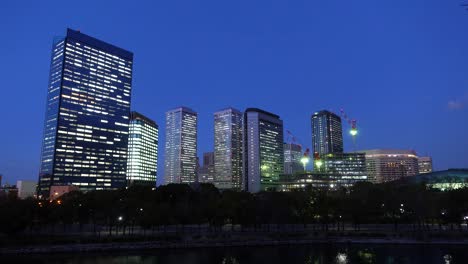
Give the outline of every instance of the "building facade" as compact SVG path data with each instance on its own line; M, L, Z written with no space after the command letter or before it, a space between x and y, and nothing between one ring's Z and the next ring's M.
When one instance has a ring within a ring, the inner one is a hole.
M302 152L302 148L300 145L292 143L285 143L283 147L284 151L284 174L294 174L299 172L303 172L304 170L303 164L301 163L301 159L303 156Z
M418 160L419 173L421 174L430 173L433 171L432 158L430 157L419 157Z
M130 185L136 184L141 185L155 186L157 179L158 146L158 131L159 133L158 125L152 120L137 112L132 112L130 116L130 122L128 144L127 179L127 184Z
M242 185L243 165L243 116L241 112L232 108L228 108L214 113L214 152L215 184L217 188L224 189L235 189L240 190Z
M343 152L343 140L341 118L337 115L331 112L326 110L322 110L313 114L311 118L312 132L312 145L314 153L319 156L325 155L331 153L339 153Z
M244 116L244 181L243 186L244 190L255 193L263 190L267 190L279 180L279 175L283 173L284 169L283 131L283 122L278 115L273 114L257 108L250 108L245 111Z
M332 153L325 155L321 158L323 163L322 168L318 172L328 173L336 177L341 186L347 187L351 186L357 182L362 181L368 181L368 178L366 166L366 158L365 153Z
M180 107L166 112L166 125L165 160L164 164L165 174L165 183L192 183L197 181L196 173L197 167L197 128L198 116L196 112L186 107Z
M419 174L418 157L415 151L411 150L380 149L379 149L372 150L358 151L361 153L365 153L367 173L371 182L376 183L380 183L392 181Z
M18 198L23 199L34 197L37 193L37 183L36 181L22 180L18 180L16 186L18 190Z
M117 189L124 187L126 182L125 177L127 161L128 131L132 84L133 53L104 42L74 30L68 29L65 37L54 39L52 50L43 139L41 155L41 162L39 178L39 194L46 198L49 194L51 185L77 185L84 191L91 190Z
M198 181L201 183L215 183L215 157L214 152L207 152L203 154L203 163L201 167L199 167L198 172Z

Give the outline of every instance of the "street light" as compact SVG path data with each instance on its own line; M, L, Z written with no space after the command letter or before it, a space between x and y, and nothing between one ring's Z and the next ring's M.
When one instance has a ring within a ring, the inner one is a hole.
M302 162L304 169L304 173L306 170L306 166L309 161L309 157L305 156L303 156L300 161L301 161L301 164Z
M316 161L315 159L315 165L318 170L320 170L323 164L322 160L321 159L317 159Z

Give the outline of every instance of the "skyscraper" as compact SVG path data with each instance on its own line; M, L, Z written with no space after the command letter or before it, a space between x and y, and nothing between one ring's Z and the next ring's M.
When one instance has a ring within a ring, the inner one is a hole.
M66 36L54 39L52 51L41 158L41 163L39 179L39 193L45 197L49 196L50 185L75 185L85 191L90 190L117 189L125 186L125 178L127 159L128 133L132 80L133 53L68 28Z
M152 120L137 112L132 112L130 116L130 123L128 145L127 179L127 184L132 185L133 184L155 186L157 178L158 144L158 125Z
M243 170L242 172L243 156L243 136L242 121L243 117L241 112L232 108L228 108L214 113L214 148L215 170L215 185L221 189L241 189Z
M257 108L248 108L244 114L244 181L243 186L246 191L253 192L258 192L262 190L267 190L274 187L278 181L279 175L283 173L284 165L283 138L283 122L278 115L273 114Z
M313 114L311 118L312 128L312 144L314 153L316 153L320 156L331 153L339 153L343 152L343 141L341 119L338 115L326 110L322 110Z
M303 172L304 170L303 164L301 162L301 158L303 157L301 145L296 144L292 143L285 143L284 146L284 173L287 174L294 174L298 172Z
M165 183L189 183L196 182L197 156L197 113L190 109L185 107L180 107L166 112L166 131L165 154Z

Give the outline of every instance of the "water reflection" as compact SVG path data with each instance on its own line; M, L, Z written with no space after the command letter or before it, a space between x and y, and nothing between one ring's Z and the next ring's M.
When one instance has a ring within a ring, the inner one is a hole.
M452 262L452 256L449 254L445 254L443 258L445 262L445 264L451 264Z
M343 253L339 252L336 257L336 263L339 264L347 264L348 262L348 257L346 253Z
M238 260L236 258L229 256L227 257L225 257L222 262L222 264L239 264Z
M129 253L121 252L102 254L84 254L21 256L2 256L0 263L4 263L67 264L134 264L138 263L147 264L242 264L258 264L262 263L273 264L347 264L362 263L366 264L377 263L422 263L426 264L437 263L453 264L458 263L468 263L468 252L465 246L445 246L435 245L431 246L401 245L346 245L324 244L322 245L313 245L266 247L213 248L209 249L170 249Z

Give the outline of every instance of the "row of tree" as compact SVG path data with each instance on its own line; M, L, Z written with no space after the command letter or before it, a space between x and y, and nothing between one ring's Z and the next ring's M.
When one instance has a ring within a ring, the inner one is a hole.
M111 235L117 227L130 230L136 227L140 227L145 230L176 225L207 225L216 230L226 225L255 228L267 224L275 224L280 226L284 224L318 224L326 228L331 224L353 223L357 228L363 223L390 223L396 226L401 223L410 223L422 229L430 225L460 225L468 219L468 189L461 189L444 192L426 188L425 184L415 185L407 185L358 183L353 188L334 191L309 188L303 191L283 192L261 192L256 194L234 191L220 191L210 184L201 184L194 188L181 184L172 184L155 188L136 186L126 189L115 191L70 192L52 201L5 199L0 201L0 233L11 234L46 227L63 225L64 230L71 226L92 226L96 233L104 227Z

